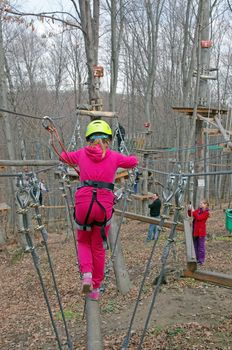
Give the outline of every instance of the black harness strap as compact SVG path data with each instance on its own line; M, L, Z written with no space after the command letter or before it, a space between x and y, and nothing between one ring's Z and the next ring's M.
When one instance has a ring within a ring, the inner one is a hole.
M76 219L75 214L75 209L74 212L74 218L78 226L81 230L87 231L91 230L92 226L96 225L101 227L100 231L103 242L104 248L107 249L109 248L105 231L105 227L110 223L113 212L109 220L107 220L106 210L104 206L98 201L97 196L97 189L99 188L103 188L108 189L112 191L114 190L114 184L112 183L96 181L89 180L85 180L79 183L81 184L76 188L79 189L86 186L87 187L93 187L93 192L91 200L87 214L83 225L79 223ZM104 221L102 222L94 221L88 225L88 221L93 205L95 201L103 211L104 213Z
M96 197L96 202L100 207L103 210L104 214L104 220L100 230L102 239L103 239L103 242L105 249L109 249L109 248L106 235L105 230L106 225L107 221L106 209L104 207L97 199Z
M90 214L92 210L93 204L96 199L97 202L97 191L95 188L93 191L91 202L87 213L83 227L83 230L86 230L88 219Z
M85 180L79 183L81 184L76 188L78 189L86 186L86 187L103 188L108 189L112 191L114 190L114 185L113 183L97 181L89 180Z

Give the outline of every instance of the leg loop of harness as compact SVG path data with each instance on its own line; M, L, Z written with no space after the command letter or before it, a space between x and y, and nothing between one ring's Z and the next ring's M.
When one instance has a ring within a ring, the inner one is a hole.
M96 225L101 227L100 230L101 235L103 242L104 249L109 249L109 247L105 231L105 227L109 225L111 221L112 215L108 221L107 219L106 210L102 204L97 200L97 189L95 188L94 187L92 197L88 211L86 216L85 221L83 225L77 221L75 214L75 208L74 211L74 219L77 225L77 228L81 230L87 231L91 231L92 227L92 226ZM104 220L103 222L99 222L95 221L89 224L87 223L93 206L94 201L98 204L103 211L104 213Z

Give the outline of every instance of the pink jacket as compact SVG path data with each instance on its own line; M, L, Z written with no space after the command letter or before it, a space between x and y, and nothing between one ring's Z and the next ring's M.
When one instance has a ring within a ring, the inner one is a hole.
M61 157L62 161L65 160L74 164L79 167L80 175L80 181L90 180L113 183L115 179L116 172L118 168L133 168L139 163L136 157L132 155L131 156L127 156L107 148L105 156L106 157L102 158L102 150L98 144L94 147L87 146L76 151L72 152L62 152ZM77 205L79 201L88 201L92 196L92 188L88 187L83 187L77 191L75 197ZM109 201L113 203L114 196L112 192L106 189L98 189L98 194L102 201Z
M193 218L194 216L193 227L193 235L195 236L202 237L206 236L206 222L209 217L209 211L208 209L203 211L201 208L199 208L192 212Z

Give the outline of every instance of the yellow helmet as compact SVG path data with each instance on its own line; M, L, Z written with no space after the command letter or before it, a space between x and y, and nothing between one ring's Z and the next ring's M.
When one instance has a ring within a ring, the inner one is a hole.
M96 133L100 133L108 135L111 139L112 135L112 131L109 125L105 121L101 120L95 120L91 122L90 122L87 127L85 135L86 139L87 139L92 135Z

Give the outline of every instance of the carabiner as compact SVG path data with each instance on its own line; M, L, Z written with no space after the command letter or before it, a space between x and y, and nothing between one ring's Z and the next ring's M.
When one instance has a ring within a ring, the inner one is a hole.
M42 122L42 126L47 130L50 132L56 131L54 130L56 129L53 121L49 116L48 116L44 116Z

